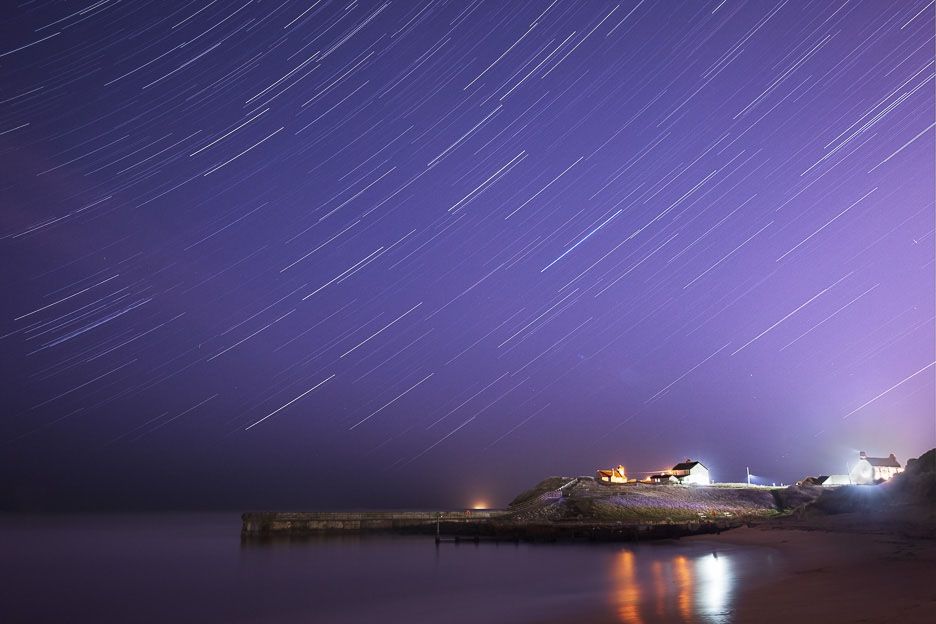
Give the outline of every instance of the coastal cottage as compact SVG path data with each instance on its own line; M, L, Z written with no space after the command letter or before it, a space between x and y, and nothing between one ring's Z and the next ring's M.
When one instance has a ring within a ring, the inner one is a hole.
M701 485L706 485L710 484L709 470L699 462L687 460L674 466L670 473L678 479L681 484L692 485L690 484Z
M670 470L659 474L651 475L648 480L653 483L677 483L685 485L706 485L710 484L710 478L708 469L698 461L693 461L688 459L684 462L678 463Z
M602 469L597 470L597 480L609 483L626 483L628 479L627 478L625 469L623 465L619 465L615 468L606 470Z
M861 451L859 455L859 461L852 469L850 474L851 482L855 484L874 484L886 481L903 471L903 469L892 452L887 458L868 457L865 451Z

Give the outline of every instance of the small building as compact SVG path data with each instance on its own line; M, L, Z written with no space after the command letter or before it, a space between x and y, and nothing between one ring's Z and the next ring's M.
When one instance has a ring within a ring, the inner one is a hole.
M619 465L615 468L606 470L602 469L597 470L597 480L608 483L626 483L628 480L625 469L623 465Z
M797 482L796 485L800 485L830 487L834 487L851 484L851 480L849 475L821 475L817 476L809 476Z
M796 482L795 485L800 486L822 486L825 481L829 476L820 475L818 476L808 476Z
M653 483L677 483L685 485L706 485L710 484L710 478L708 469L698 461L687 460L677 464L671 470L660 473L651 475L648 480Z
M850 473L851 483L863 485L880 483L889 480L904 470L892 452L887 458L870 457L862 450L859 455L859 461L852 469Z

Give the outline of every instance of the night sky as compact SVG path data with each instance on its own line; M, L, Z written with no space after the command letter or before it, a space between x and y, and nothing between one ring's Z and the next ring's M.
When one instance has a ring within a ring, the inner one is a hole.
M910 458L934 446L934 4L927 1L457 1L18 1L5 4L0 41L0 271L3 299L0 315L0 498L5 508L321 508L499 505L546 475L584 475L622 462L635 477L690 457L707 463L717 481L741 481L747 466L766 483L843 471L859 450Z

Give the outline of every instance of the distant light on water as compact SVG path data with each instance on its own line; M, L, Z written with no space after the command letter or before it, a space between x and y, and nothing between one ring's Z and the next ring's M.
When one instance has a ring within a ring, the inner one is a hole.
M730 563L730 558L713 553L711 556L696 558L695 567L698 585L696 597L701 612L716 615L724 614L728 609L730 596L734 583L734 577Z
M662 621L704 622L712 624L721 624L727 621L732 609L733 594L740 581L735 556L710 552L672 550L658 555L640 547L630 547L621 549L613 559L611 575L613 582L609 600L621 623L657 622Z

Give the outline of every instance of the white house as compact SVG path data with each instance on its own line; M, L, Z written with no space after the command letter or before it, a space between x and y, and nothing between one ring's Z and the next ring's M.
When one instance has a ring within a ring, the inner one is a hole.
M678 479L680 483L688 485L706 485L710 484L709 470L698 461L693 461L687 460L674 466L670 473Z
M855 484L874 484L886 481L903 471L903 469L892 452L887 458L870 457L862 450L859 455L859 461L852 469L850 473L851 482Z
M710 484L710 478L708 469L698 461L694 461L687 459L686 461L675 465L672 469L663 473L649 476L648 480L654 483L677 483L687 485L706 485Z

